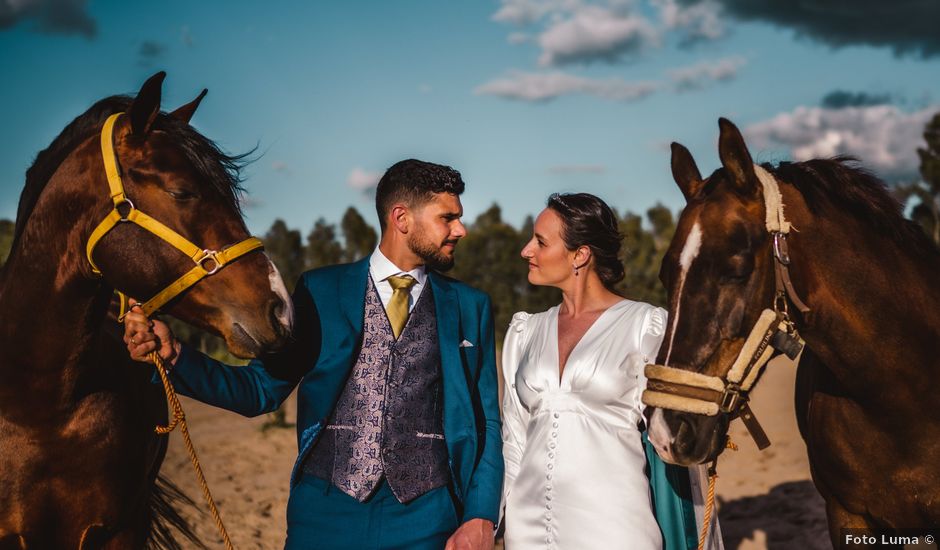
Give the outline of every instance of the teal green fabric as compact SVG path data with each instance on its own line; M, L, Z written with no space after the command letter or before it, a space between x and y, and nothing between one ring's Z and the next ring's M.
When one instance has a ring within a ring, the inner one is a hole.
M662 533L664 542L664 550L685 550L696 549L698 545L698 536L694 510L691 494L691 487L687 468L664 463L648 440L647 434L644 430L642 437L646 452L654 512Z
M227 366L185 346L170 374L178 393L248 416L255 416L277 410L283 400L297 387L297 431L299 452L291 478L292 490L299 479L300 468L337 401L357 355L362 338L364 301L369 268L369 257L354 263L326 267L304 273L296 285L293 297L295 314L294 335L285 350L252 361L244 367ZM479 517L496 523L503 476L501 429L498 400L493 319L490 300L485 293L431 271L427 278L434 297L440 347L444 405L443 424L455 494L459 501L461 521Z
M434 489L403 505L398 501L385 481L381 483L372 497L365 502L359 502L327 482L304 473L291 492L287 507L288 529L285 550L441 550L457 527L457 514L447 486Z

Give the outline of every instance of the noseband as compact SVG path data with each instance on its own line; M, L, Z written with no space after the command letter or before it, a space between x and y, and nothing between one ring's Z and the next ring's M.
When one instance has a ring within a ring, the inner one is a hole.
M195 266L140 306L144 313L149 316L171 300L206 277L214 274L233 261L250 252L263 248L261 240L255 237L251 237L217 251L200 248L165 225L137 209L132 201L126 196L122 182L113 143L113 129L116 121L123 113L111 114L105 122L101 132L101 151L114 208L97 226L91 234L86 246L86 255L94 274L100 276L101 272L93 260L93 253L98 242L110 231L120 223L133 223L160 238L190 258ZM121 300L120 321L126 313L126 295L118 290Z
M762 185L766 211L766 229L773 239L773 252L775 283L775 293L771 309L764 309L752 329L736 359L725 377L713 376L662 365L651 364L644 367L648 382L642 396L643 404L653 407L708 416L716 416L721 413L740 418L761 450L771 443L748 405L749 394L764 367L776 351L786 354L792 361L799 355L804 343L788 313L789 301L805 316L810 310L793 289L789 274L790 258L786 238L792 226L784 217L782 197L777 183L773 176L762 167L754 165L755 172Z

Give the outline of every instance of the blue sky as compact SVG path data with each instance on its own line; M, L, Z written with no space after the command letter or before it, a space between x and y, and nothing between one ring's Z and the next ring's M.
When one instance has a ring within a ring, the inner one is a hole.
M278 216L306 234L319 216L335 223L350 204L375 222L369 190L382 170L402 158L414 157L451 165L461 171L468 186L463 198L468 221L496 201L513 224L539 211L551 191L587 191L600 195L619 210L641 212L659 201L676 210L683 202L669 175L669 141L688 145L705 173L716 167L717 117L728 116L743 129L756 159L771 161L850 153L890 181L915 179L923 125L940 107L940 40L929 24L940 17L935 3L907 0L895 4L860 0L851 14L832 1L793 3L771 0L756 7L743 0L544 0L284 2L134 2L66 0L0 0L0 118L3 122L0 156L0 217L13 219L25 172L34 157L71 120L99 98L116 93L133 93L152 72L165 69L164 108L171 109L190 100L205 86L210 92L192 121L199 130L233 154L258 146L258 159L247 169L247 220L252 231L262 234Z

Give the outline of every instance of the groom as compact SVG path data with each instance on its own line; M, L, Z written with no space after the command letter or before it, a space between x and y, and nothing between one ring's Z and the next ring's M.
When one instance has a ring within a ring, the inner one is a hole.
M309 271L302 276L293 295L295 312L294 337L285 349L240 367L227 366L177 342L164 323L148 321L136 308L127 316L125 340L133 358L144 361L154 348L172 364L171 378L178 392L249 417L275 411L298 383L298 420L299 453L290 480L287 549L312 548L466 550L491 549L503 475L491 306L488 295L438 273L453 266L455 245L466 234L459 197L465 186L458 172L448 167L411 159L394 164L384 175L376 188L376 206L382 230L381 241L372 256L357 262Z

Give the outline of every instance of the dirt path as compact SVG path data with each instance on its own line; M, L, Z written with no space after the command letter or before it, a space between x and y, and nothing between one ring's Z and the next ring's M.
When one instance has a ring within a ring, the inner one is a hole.
M741 550L798 548L804 550L829 547L823 504L811 483L804 445L797 431L792 401L795 368L787 363L773 362L752 399L752 407L773 442L770 448L760 454L738 421L732 428L732 438L740 447L740 451L726 453L719 463L718 493L720 501L719 513L727 548ZM297 451L294 428L261 430L266 418L248 419L189 400L183 400L191 432L215 497L236 549L282 549L286 534L285 518L289 473ZM206 510L179 435L174 432L163 471L197 501L199 510ZM209 514L187 509L186 514L197 526L197 531L210 548L223 548ZM288 418L294 419L293 408L289 402Z

